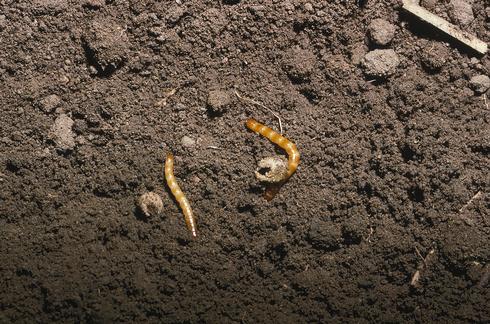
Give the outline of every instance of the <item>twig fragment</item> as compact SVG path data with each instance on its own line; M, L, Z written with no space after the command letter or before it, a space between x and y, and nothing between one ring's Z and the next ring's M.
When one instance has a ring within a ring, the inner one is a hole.
M410 284L412 286L417 287L421 276L423 271L425 271L428 267L428 263L430 260L431 256L435 253L435 249L431 249L428 253L424 259L422 256L419 250L415 247L416 252L421 259L421 261L418 266L416 271L413 275Z
M480 191L478 191L466 204L459 209L459 213L461 213L468 208L469 205L473 203L474 200L478 199L482 196L482 192Z
M241 100L247 101L251 103L261 107L267 110L268 111L278 119L279 125L280 134L282 135L283 133L282 122L280 116L272 110L266 106L259 102L249 98L241 96L238 92L237 90L234 90L235 95Z

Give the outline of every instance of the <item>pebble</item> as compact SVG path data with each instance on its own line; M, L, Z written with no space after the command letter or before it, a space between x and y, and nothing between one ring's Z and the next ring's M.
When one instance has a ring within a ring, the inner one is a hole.
M384 78L389 76L393 74L400 63L399 57L394 50L390 49L377 49L367 53L364 57L361 63L365 73L368 76L378 78Z
M160 196L153 192L147 192L139 197L138 202L138 207L143 214L147 217L159 215L163 210L163 202Z
M396 30L396 26L387 21L383 19L375 19L368 25L368 34L370 39L372 43L383 46L388 44L391 42L395 35Z
M451 8L450 12L453 19L460 24L460 25L465 26L469 24L474 20L474 16L472 7L471 3L468 2L464 0L451 0L450 4Z
M470 87L478 94L482 94L486 92L490 87L490 79L488 76L484 75L475 75L477 76L473 76L470 80Z
M74 148L75 144L75 135L72 130L72 125L73 127L74 121L70 117L65 114L61 114L55 121L51 129L51 133L54 140L58 148L62 150L70 150Z
M195 146L196 144L196 140L188 136L183 136L181 140L182 147L183 146L187 148L191 148Z
M216 115L222 115L228 108L231 102L231 100L230 96L227 91L219 90L213 90L208 93L207 103L208 109L209 107L210 112Z
M40 102L40 107L42 111L46 113L50 113L54 111L54 109L58 107L58 106L61 102L61 98L57 95L56 94L52 94L43 98Z

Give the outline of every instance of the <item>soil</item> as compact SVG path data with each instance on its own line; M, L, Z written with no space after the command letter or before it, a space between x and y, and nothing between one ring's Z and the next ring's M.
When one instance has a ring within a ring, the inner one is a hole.
M474 75L490 74L490 58L477 56L400 11L399 1L240 1L42 0L20 1L0 1L0 323L127 323L142 322L165 323L432 322L489 322L490 170L489 93L480 95L471 90L469 81ZM267 156L286 156L284 151L245 127L246 118L254 118L278 130L280 126L271 111L235 95L264 104L280 116L284 134L298 146L302 157L298 170L270 203L261 197L265 188L254 176L258 161ZM393 75L376 81L363 74L360 62L368 51L380 49L369 42L368 25L379 17L398 27L388 46L401 59ZM197 216L198 236L193 240L185 225L182 213L164 183L163 164L167 151L175 153L175 174ZM474 20L462 28L489 43L487 1L472 1ZM163 213L147 217L135 207L140 196L152 190L163 199ZM454 23L449 2L430 2L430 10Z

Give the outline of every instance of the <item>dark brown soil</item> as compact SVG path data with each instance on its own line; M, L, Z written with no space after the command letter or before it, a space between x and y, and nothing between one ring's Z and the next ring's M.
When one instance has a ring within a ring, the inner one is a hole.
M477 96L469 86L471 76L490 73L490 58L476 56L401 13L399 1L240 1L42 0L20 1L0 1L0 322L110 323L149 322L187 323L416 322L489 322L490 194L490 163L489 93ZM299 169L271 203L262 198L264 187L253 177L258 159L284 152L244 127L245 119L252 117L278 130L277 119L265 108L237 98L234 92L265 104L281 116L285 135L297 144L302 158ZM366 51L375 49L366 34L371 20L381 17L396 26L395 38L387 46L401 58L395 73L386 79L374 80L364 75L359 64ZM192 240L180 210L164 185L163 161L169 149L176 155L175 174L197 214L198 238ZM487 1L473 1L474 20L464 29L489 42ZM135 207L140 194L155 190L163 198L164 210L161 216L144 217ZM432 10L450 21L450 3L431 1ZM410 284L418 269L419 280Z

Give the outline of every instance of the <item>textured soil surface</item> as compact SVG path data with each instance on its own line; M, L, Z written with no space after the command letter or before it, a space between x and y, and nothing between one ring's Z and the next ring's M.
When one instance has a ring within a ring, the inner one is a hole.
M110 0L0 0L0 323L93 323L166 322L170 323L409 322L489 322L490 230L490 145L488 81L490 58L477 56L403 13L397 1L370 1L182 0L172 1ZM280 125L270 110L280 115L284 134L297 144L302 157L298 170L270 203L263 198L264 185L255 178L256 163L266 156L286 156L284 151L244 126L250 116L278 130ZM421 5L485 41L490 42L488 1L426 1ZM164 155L171 150L175 156L175 174L197 216L198 236L194 240L186 227L181 210L166 188L163 170ZM162 214L146 216L135 207L140 196L149 190L158 193L163 201Z

